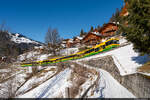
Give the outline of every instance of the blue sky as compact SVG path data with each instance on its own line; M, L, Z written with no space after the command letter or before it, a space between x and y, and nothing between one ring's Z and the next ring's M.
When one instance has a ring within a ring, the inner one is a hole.
M72 37L80 34L81 29L84 29L84 31L89 31L91 26L97 27L95 26L99 25L101 26L105 23L107 23L112 15L116 10L116 7L120 9L123 5L123 0L0 0L1 4L0 9L0 23L5 22L8 27L9 27L11 32L15 32L20 33L35 40L39 41L44 42L45 35L49 26L52 28L57 28L61 37L66 38L72 38Z

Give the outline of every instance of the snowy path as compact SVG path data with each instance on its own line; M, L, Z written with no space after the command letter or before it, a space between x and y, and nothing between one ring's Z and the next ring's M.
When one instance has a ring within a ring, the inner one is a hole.
M51 79L45 82L38 87L27 93L18 97L23 98L28 98L28 97L32 98L30 97L35 98L46 98L50 97L55 93L57 93L57 90L58 92L61 86L62 84L62 86L65 85L65 86L68 85L66 81L65 83L64 81L71 72L72 71L68 68L66 69L65 70L61 72L57 75Z
M99 91L100 95L99 98L135 98L135 96L125 88L112 77L109 73L104 70L100 69L99 71L101 76L100 78L99 85L99 89L100 93Z
M88 96L91 98L135 98L135 96L124 87L116 80L111 76L111 74L106 71L102 69L93 67L85 64L80 63L82 62L77 62L76 60L76 64L77 63L83 66L83 67L87 67L88 68L97 70L100 74L100 78L98 83L98 87L97 87L93 96Z

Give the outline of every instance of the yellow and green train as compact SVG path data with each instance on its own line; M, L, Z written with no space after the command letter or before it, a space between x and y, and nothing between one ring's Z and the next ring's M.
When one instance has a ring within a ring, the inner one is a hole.
M23 67L32 66L45 65L53 63L63 62L65 61L78 59L87 57L97 54L102 53L102 52L110 50L116 47L120 46L119 41L119 39L115 38L111 38L104 42L92 47L92 48L84 50L68 56L58 57L60 58L55 58L47 60L40 61L36 61L29 63L22 63L21 66Z

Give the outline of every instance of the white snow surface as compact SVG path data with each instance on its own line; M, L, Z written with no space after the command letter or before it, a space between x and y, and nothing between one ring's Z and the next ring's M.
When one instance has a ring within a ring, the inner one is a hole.
M100 77L100 78L98 82L98 86L94 92L94 93L92 96L91 93L88 92L87 94L88 98L136 98L135 96L124 87L116 80L111 76L111 74L106 71L102 69L93 67L85 64L81 64L83 63L76 61L72 61L75 62L81 65L90 69L95 69L98 73L99 71Z
M135 96L124 87L110 75L107 71L100 69L99 68L100 76L99 85L95 92L94 91L94 95L89 97L93 98L135 98Z
M48 57L49 56L53 55L51 54L42 54L44 55L39 55L37 59L38 60L46 60Z
M83 38L84 37L77 36L78 39L82 40Z
M18 60L22 61L26 59L28 59L35 56L36 55L40 54L40 52L33 51L29 51L31 52L28 52L18 56Z
M98 36L100 36L102 35L98 32L91 32L94 34Z
M62 55L68 55L77 53L79 50L78 48L67 48L60 51L61 56Z
M19 37L19 34L17 33L14 35L13 35L10 33L9 33L12 38L11 37L11 41L13 41L17 43L29 43L40 44L37 42L24 37Z
M119 40L120 45L121 44L124 44L128 42L125 38L123 38Z
M133 50L133 45L131 44L129 45L115 49L111 51L104 53L103 53L96 55L90 57L77 60L77 61L88 60L93 59L98 57L102 57L110 55L112 56L114 61L120 72L120 75L124 76L125 75L137 73L137 71L136 71L138 67L142 66L143 64L150 60L150 58L147 56L149 55L139 56L139 54Z
M40 85L36 88L35 88L32 90L28 92L23 95L17 96L20 98L52 98L57 96L60 92L64 93L66 92L64 92L66 87L70 87L71 86L69 81L66 80L69 78L69 77L71 73L71 70L68 68L66 69L65 70L61 72L57 75L47 81ZM62 94L64 95L66 94Z

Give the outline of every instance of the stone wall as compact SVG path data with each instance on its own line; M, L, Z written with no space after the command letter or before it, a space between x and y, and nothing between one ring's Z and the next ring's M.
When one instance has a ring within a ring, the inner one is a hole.
M147 78L142 75L137 73L135 74L123 76L121 76L119 71L117 67L114 63L113 58L110 56L105 56L107 57L98 58L87 61L83 61L81 62L91 66L101 68L107 71L122 85L135 95L136 97L141 98L150 98L150 79Z

